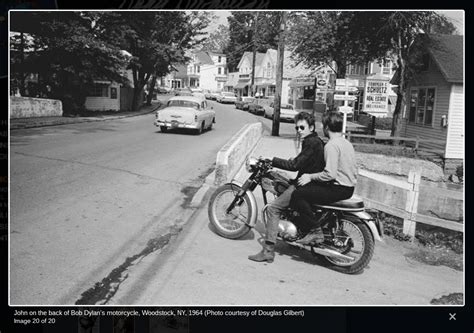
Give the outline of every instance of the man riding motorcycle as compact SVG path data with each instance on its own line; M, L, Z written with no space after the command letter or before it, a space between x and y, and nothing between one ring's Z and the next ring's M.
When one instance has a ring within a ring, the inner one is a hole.
M298 171L295 181L278 197L270 204L267 210L266 238L262 249L258 254L247 257L251 260L259 262L273 262L275 254L274 253L281 211L289 206L291 197L296 188L294 184L297 184L298 179L304 174L309 174L318 173L324 170L325 163L324 160L324 144L315 131L315 121L314 116L306 112L300 112L295 117L295 128L299 139L303 140L301 152L294 159L282 159L275 156L272 160L272 166L278 168L290 171ZM302 230L309 231L313 226L312 224L301 225Z
M316 204L324 205L341 200L349 199L353 194L357 179L357 167L354 149L351 143L342 136L343 118L339 112L330 112L324 114L322 120L324 133L329 139L324 148L325 168L320 172L308 174L303 174L298 180L298 189L292 193L290 205L299 212L301 217L300 221L308 225L314 224L311 232L302 239L295 241L301 244L322 243L325 239L319 222L314 215L311 205Z

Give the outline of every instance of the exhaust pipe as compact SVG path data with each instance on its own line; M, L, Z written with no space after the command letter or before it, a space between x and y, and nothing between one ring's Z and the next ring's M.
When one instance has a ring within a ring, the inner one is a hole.
M353 257L347 256L336 251L331 249L317 248L319 247L312 247L312 251L315 253L325 256L333 257L334 258L347 260L352 261L356 260Z

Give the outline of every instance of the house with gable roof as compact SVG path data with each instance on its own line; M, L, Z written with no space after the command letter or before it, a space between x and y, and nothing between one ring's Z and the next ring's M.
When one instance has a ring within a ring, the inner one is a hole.
M251 96L251 84L253 65L253 52L244 52L237 66L239 74L239 79L237 83L234 88L239 96ZM256 74L259 70L260 65L261 66L265 53L256 52L255 71Z
M415 43L420 43L423 50L423 69L416 74L408 83L406 100L402 105L402 121L401 136L435 140L439 142L419 143L427 148L441 151L444 159L446 172L454 171L457 166L463 164L465 147L464 124L464 69L463 65L464 57L464 35L436 35L428 34L423 36ZM396 84L398 79L397 73L391 81Z

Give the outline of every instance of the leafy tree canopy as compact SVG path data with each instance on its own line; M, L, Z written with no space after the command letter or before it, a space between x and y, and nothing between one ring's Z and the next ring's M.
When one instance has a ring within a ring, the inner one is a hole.
M239 62L245 51L253 51L254 44L257 52L265 52L270 48L276 49L278 44L278 38L280 17L277 12L257 12L233 11L228 18L229 28L229 41L227 46L224 50L227 56L227 62L229 67L229 71L236 71Z

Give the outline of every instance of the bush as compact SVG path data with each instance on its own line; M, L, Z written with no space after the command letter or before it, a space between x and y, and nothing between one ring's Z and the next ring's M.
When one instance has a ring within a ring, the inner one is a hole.
M385 117L376 117L375 124L375 129L384 130L391 130L392 126L392 122L393 118ZM373 116L361 114L363 115L359 115L357 122L362 125L367 126L365 127L371 128L372 122L372 117Z

